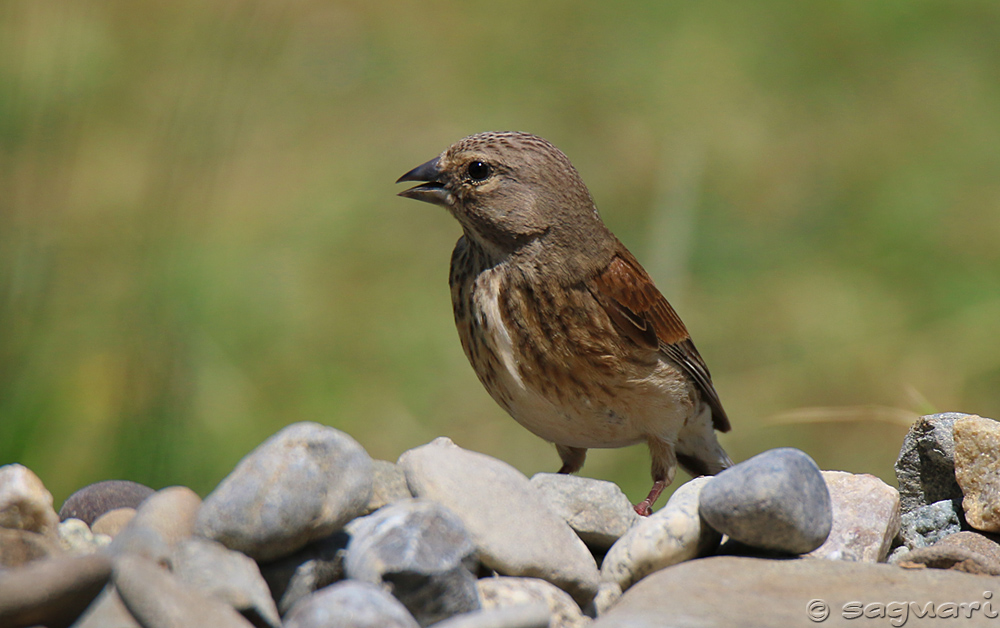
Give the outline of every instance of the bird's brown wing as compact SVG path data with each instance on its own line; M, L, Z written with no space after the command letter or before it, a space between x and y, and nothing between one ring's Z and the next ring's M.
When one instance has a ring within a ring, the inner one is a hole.
M623 246L619 246L617 253L605 270L587 282L588 289L623 333L638 345L658 349L683 370L695 383L712 412L714 428L722 432L730 431L730 423L714 388L708 368L692 342L689 334L678 315L656 287L641 265Z

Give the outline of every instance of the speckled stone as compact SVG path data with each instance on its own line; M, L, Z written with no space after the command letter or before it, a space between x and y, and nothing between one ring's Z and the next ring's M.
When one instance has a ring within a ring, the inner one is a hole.
M543 603L548 607L551 617L549 628L585 628L592 620L583 615L579 607L568 594L544 580L533 578L507 577L488 577L480 579L477 583L484 610L522 606L534 603Z
M369 583L353 581L345 581L324 588L309 595L297 602L284 619L284 628L414 628L420 628L418 624L403 605L379 586Z
M405 452L399 460L412 494L442 503L460 517L477 548L482 562L503 575L540 577L570 593L579 604L587 605L596 593L599 577L595 560L586 546L564 520L549 510L538 491L523 474L504 462L483 454L462 449L446 438L439 438L431 443Z
M59 519L78 518L90 525L99 517L109 511L120 508L130 508L137 509L144 500L156 491L144 485L134 482L122 480L108 480L86 486L72 494L64 503L59 513Z
M945 537L961 531L961 522L958 514L960 510L953 500L943 500L901 515L901 522L899 536L905 546L909 549L913 549L930 546Z
M865 474L855 474L839 471L823 471L822 474L830 492L833 516L832 528L826 541L818 548L809 553L808 557L851 561L880 562L885 560L900 527L899 496L898 491L873 475Z
M767 451L721 472L703 489L700 498L700 514L712 527L735 540L755 548L797 554L810 552L825 543L832 526L832 507L830 495L823 477L814 461L802 451L791 448L780 448Z
M714 478L703 476L689 481L675 491L664 507L645 518L614 544L605 557L601 569L602 581L617 583L622 590L629 588L633 583L653 572L699 556L718 545L721 537L719 533L704 523L699 515L699 495Z
M954 446L955 476L964 496L962 503L966 520L971 527L988 532L1000 532L1000 423L993 420L976 416L968 416L956 420L954 424Z
M61 547L69 553L92 553L110 544L111 537L104 535L95 535L84 521L72 518L62 521L58 526L58 536Z
M905 514L927 505L945 500L961 499L962 494L955 478L953 428L956 420L969 415L958 413L942 413L920 417L910 428L904 439L895 467L900 495L901 513Z
M30 469L19 464L0 465L0 528L24 530L54 537L59 519L53 508L53 498L42 482Z
M248 454L206 499L198 515L197 533L261 561L273 560L293 553L310 542L328 536L365 510L371 497L373 478L371 458L353 438L338 430L314 423L296 423L283 429Z

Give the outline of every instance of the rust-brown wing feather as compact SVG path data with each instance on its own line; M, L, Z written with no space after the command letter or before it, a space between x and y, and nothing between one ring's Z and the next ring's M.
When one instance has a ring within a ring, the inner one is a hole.
M588 288L618 328L638 345L658 349L685 372L696 384L704 400L711 407L714 428L724 433L730 430L730 423L714 388L708 368L695 347L686 328L672 307L662 295L639 263L623 245L619 245L616 255L604 271L588 281Z

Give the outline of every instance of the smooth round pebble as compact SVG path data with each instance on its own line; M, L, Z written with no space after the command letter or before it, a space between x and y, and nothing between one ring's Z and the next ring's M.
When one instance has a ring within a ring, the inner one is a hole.
M90 525L99 517L109 511L121 508L132 508L137 509L144 500L156 491L139 483L123 480L108 480L89 485L73 493L63 504L59 512L59 519L77 518Z
M327 628L334 626L341 628L419 628L419 624L402 604L378 585L356 581L345 581L324 588L307 596L294 605L284 619L284 628Z
M371 497L373 481L371 458L355 440L341 431L315 423L296 423L283 429L248 454L206 499L198 515L197 533L261 561L271 560L291 554L310 542L329 535L363 512Z
M718 531L737 541L755 548L794 554L808 553L824 543L832 528L832 509L831 498L822 474L813 460L799 449L780 448L767 451L727 469L715 476L701 491L699 511L706 522Z
M91 527L94 534L104 534L113 538L129 523L136 514L136 510L132 508L119 508L105 513L95 520Z

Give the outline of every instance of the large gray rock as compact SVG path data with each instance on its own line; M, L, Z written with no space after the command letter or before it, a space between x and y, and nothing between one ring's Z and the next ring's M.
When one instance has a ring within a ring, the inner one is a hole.
M230 550L216 542L201 538L191 538L177 544L171 553L173 573L179 580L203 594L223 601L239 612L258 628L280 628L281 622L274 600L256 562L244 554Z
M197 533L261 561L272 560L292 553L310 542L328 536L365 510L372 493L372 465L370 457L354 439L339 430L314 423L297 423L283 429L247 455L205 500L197 520Z
M793 626L852 626L863 625L900 626L904 623L921 626L993 626L982 610L988 603L994 615L1000 608L995 598L983 594L992 590L991 579L956 572L930 569L908 570L885 564L804 559L774 560L739 557L712 557L688 562L654 573L631 588L610 611L592 624L593 628L653 628L670 627L727 628L752 625L756 628L787 628ZM935 613L918 619L917 615L926 609Z
M146 486L135 482L122 480L108 480L89 485L73 493L63 504L59 512L59 516L61 520L72 518L81 519L90 526L104 513L121 508L129 508L138 509L144 500L156 491Z
M818 548L809 553L809 557L851 561L880 562L885 560L900 527L899 499L898 491L873 475L865 474L855 474L839 471L822 471L831 496L833 519L832 528L826 541Z
M388 585L392 593L424 627L458 614L480 609L475 572L478 567L476 549L459 518L445 507L433 501L413 498L385 506L373 514L353 521L350 527L351 538L345 563L347 575L352 579L371 583Z
M144 628L254 628L251 624L225 602L205 596L195 589L183 584L156 563L144 557L135 555L121 555L114 559L113 582L126 608Z
M901 524L899 534L904 546L911 550L932 545L943 538L961 531L961 524L957 508L953 500L943 500L938 502L915 509L901 515Z
M344 562L350 537L344 530L312 543L293 554L273 562L261 564L261 572L269 586L273 597L277 602L279 613L286 614L299 600L316 591L345 578Z
M565 474L539 473L531 478L531 484L540 491L547 506L565 520L587 545L598 552L605 552L620 538L642 519L635 511L628 498L617 485L611 482Z
M564 520L549 510L541 496L524 475L509 465L492 457L459 448L447 438L439 438L428 444L406 452L399 459L412 494L440 502L460 517L479 551L480 558L485 565L504 575L536 577L549 581L571 594L581 606L587 605L596 593L599 577L595 560L586 546Z
M976 416L968 416L956 420L954 424L954 448L955 476L964 496L962 504L967 524L979 530L989 532L1000 532L1000 423L993 420Z
M967 415L955 412L921 416L910 428L904 439L895 467L899 487L902 515L924 506L944 500L961 500L962 494L955 478L953 428L956 420Z
M815 462L802 451L791 448L780 448L767 451L727 469L715 476L703 489L699 498L700 514L713 528L735 540L755 548L797 554L810 552L825 543L832 526L832 504L826 484Z
M579 607L568 594L546 581L534 578L506 577L488 577L480 579L477 583L483 608L489 610L502 608L521 607L532 604L542 603L548 608L551 622L547 628L585 628L592 620L583 615Z
M717 546L721 538L718 532L704 523L699 513L699 495L714 478L703 476L689 481L676 490L664 507L645 518L612 546L605 557L601 569L601 576L603 581L617 584L622 591L654 571L694 558Z
M0 626L7 628L42 625L52 628L58 628L70 625L98 595L108 580L111 570L111 561L106 555L98 554L52 558L36 561L19 568L0 570Z
M339 628L420 628L418 624L403 605L379 586L364 582L346 581L329 586L309 595L297 602L285 618L284 628L327 628L335 626Z

